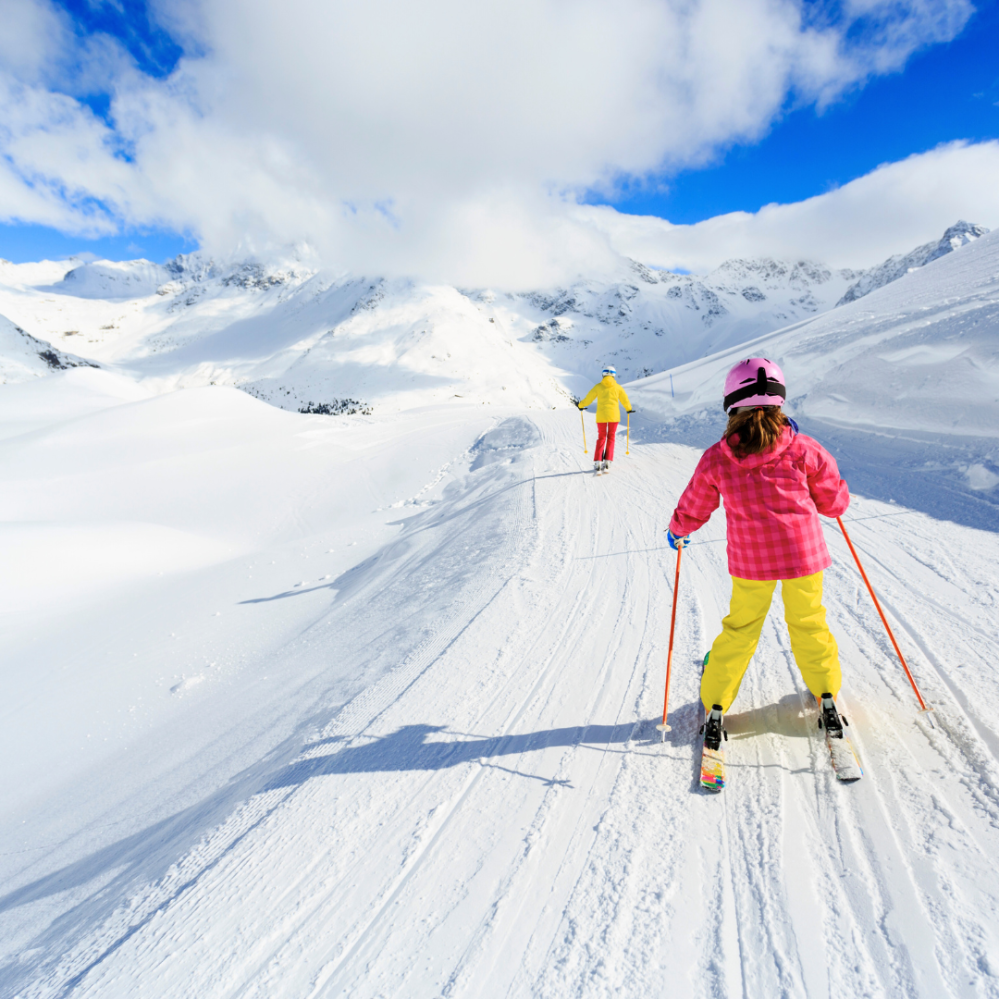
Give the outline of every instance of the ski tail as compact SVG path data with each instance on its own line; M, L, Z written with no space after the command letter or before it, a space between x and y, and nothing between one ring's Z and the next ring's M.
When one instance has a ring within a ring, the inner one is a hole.
M719 792L725 787L726 779L724 742L728 737L725 727L721 705L715 704L707 714L700 731L703 737L702 748L700 781L701 787L714 792Z

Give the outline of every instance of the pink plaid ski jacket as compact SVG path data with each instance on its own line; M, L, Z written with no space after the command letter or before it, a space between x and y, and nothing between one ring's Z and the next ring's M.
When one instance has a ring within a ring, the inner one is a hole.
M828 568L831 563L818 516L839 517L849 506L848 484L841 479L835 459L816 441L787 426L773 451L738 458L724 439L705 451L672 516L669 527L675 536L686 536L704 525L724 498L727 526L727 546L730 575L747 580L778 580L803 577Z

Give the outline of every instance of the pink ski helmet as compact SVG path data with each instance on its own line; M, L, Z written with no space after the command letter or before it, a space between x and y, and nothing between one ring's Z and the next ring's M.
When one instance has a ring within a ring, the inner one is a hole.
M786 392L783 373L778 365L767 359L756 357L742 361L730 370L725 380L723 407L726 413L734 406L781 406L785 400Z

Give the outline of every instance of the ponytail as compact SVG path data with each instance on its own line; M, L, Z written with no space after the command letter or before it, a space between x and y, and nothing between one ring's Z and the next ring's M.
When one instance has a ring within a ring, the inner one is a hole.
M772 450L784 429L790 422L778 406L762 406L731 413L724 435L736 456L740 458Z

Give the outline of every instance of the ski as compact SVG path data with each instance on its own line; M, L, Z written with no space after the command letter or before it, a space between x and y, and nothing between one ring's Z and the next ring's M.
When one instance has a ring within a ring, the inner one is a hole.
M818 728L824 730L832 766L838 780L851 783L863 777L863 771L859 758L846 730L849 724L845 716L839 713L831 694L823 692L819 706Z
M725 756L723 743L727 738L727 733L724 729L721 705L713 705L712 710L707 713L705 721L700 730L703 736L700 775L701 788L717 793L725 787L726 778L725 769Z

